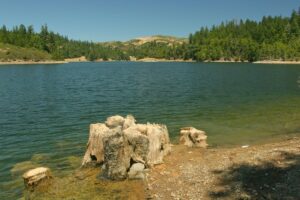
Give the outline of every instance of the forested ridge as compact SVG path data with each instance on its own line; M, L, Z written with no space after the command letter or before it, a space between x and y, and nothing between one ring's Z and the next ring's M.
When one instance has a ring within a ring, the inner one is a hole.
M166 59L191 59L199 61L229 60L240 61L275 60L300 60L300 8L298 12L293 11L290 17L274 16L269 16L263 17L261 21L243 20L234 20L227 22L223 22L219 25L210 28L204 27L194 33L190 34L187 41L171 38L161 36L157 36L158 40L154 40L140 44L134 40L126 42L115 42L99 43L84 41L73 40L52 31L49 31L47 25L43 25L40 31L36 32L32 25L27 27L23 25L16 26L9 30L5 25L0 28L0 41L1 45L0 60L12 60L16 59L31 60L41 60L45 59L62 60L66 58L73 58L83 56L92 61L97 59L108 60L129 60L131 56L140 59L147 57ZM32 53L28 54L24 53L26 49ZM8 47L3 44L12 45ZM4 46L7 49L3 50Z
M84 41L79 41L73 40L52 31L49 31L47 25L42 25L40 32L35 32L33 26L26 27L23 25L15 26L12 30L8 30L4 25L0 30L0 43L9 44L14 45L19 47L34 48L43 51L52 55L52 59L57 60L61 60L65 58L72 58L76 57L85 56L90 60L93 60L97 58L121 60L126 58L123 52L121 52L117 49L113 49L109 47L105 47L101 45L92 42Z
M189 36L189 43L190 55L193 59L201 61L206 60L218 60L220 59L229 60L233 59L242 61L271 60L277 59L286 60L300 60L300 8L298 12L293 11L290 17L283 17L279 16L271 17L272 16L265 17L259 22L249 20L231 21L226 23L222 23L218 26L214 26L210 29L206 28L201 28L200 30Z

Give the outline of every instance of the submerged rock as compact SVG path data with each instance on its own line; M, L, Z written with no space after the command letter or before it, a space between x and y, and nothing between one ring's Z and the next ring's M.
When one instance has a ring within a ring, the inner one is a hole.
M168 154L171 150L169 136L167 128L165 125L153 124L148 123L146 124L137 124L133 116L129 115L125 118L117 115L107 118L105 124L99 123L90 125L90 131L89 140L87 145L87 149L82 162L83 167L93 163L103 164L104 174L108 178L116 180L124 179L128 177L131 170L130 178L143 178L142 172L140 172L135 175L137 166L149 167L156 164L162 163L164 156Z
M201 130L199 130L193 127L184 127L186 128L181 128L180 135L180 143L185 145L189 147L197 147L206 148L208 145L206 139L207 141L207 137L205 132Z
M40 181L51 178L51 173L49 168L43 167L37 167L39 168L32 169L23 174L24 183L26 188L38 185Z

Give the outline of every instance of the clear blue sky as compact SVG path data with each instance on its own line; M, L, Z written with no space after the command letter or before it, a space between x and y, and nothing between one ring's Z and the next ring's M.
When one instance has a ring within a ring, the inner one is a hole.
M214 24L218 24L223 21L234 19L247 19L259 20L265 15L276 15L289 16L293 9L297 10L300 5L300 0L179 0L76 0L0 0L0 25L5 24L10 28L15 25L23 24L28 25L34 25L35 29L39 31L41 25L46 23L51 30L55 31L74 39L98 41L126 40L138 37L159 34L185 37L189 34L197 30L202 26L210 26Z

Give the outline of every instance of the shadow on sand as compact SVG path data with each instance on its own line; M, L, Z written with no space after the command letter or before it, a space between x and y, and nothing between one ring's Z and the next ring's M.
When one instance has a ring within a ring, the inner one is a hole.
M213 171L217 175L219 181L216 187L209 192L209 196L213 199L272 199L300 200L300 154L297 154L280 151L278 159L267 161L260 161L255 164L250 164L246 163L232 166L226 170L222 171Z

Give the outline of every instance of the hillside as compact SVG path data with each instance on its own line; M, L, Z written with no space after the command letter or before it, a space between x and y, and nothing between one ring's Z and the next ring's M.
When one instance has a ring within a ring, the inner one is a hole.
M127 41L123 42L119 41L104 42L98 44L105 47L118 50L122 52L128 57L133 57L140 60L141 59L146 58L165 59L169 60L178 59L188 59L186 53L187 52L188 40L185 38L181 38L170 36L155 35L153 36L149 36L141 37Z
M182 38L171 36L158 35L155 35L151 36L146 36L137 38L123 42L119 41L104 42L100 43L106 46L116 47L125 46L131 46L129 45L139 46L143 45L147 43L153 42L171 45L176 45L180 44L180 45L188 42L188 39L186 38Z
M20 47L13 45L0 43L0 62L17 61L17 60L28 61L42 61L49 60L51 59L51 55L46 52L32 48L28 48Z
M142 45L149 42L165 43L171 45L173 45L186 43L189 41L185 38L180 38L172 36L165 36L159 35L155 35L153 36L149 36L137 38L133 40L130 40L129 43L133 44L139 46L137 45Z

